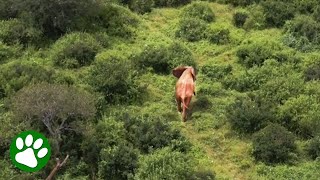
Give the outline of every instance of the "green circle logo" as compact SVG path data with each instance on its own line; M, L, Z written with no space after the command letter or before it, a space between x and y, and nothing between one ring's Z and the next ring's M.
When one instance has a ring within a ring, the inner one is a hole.
M24 131L17 135L12 141L10 147L10 157L14 165L18 168L24 171L29 172L33 172L37 171L41 169L46 165L50 158L51 152L51 148L49 143L47 139L41 134L35 131Z

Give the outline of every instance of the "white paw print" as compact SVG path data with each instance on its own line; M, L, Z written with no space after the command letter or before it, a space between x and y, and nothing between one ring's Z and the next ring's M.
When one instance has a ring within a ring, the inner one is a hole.
M38 160L36 159L40 158L40 159L44 157L48 154L48 149L46 148L41 148L43 144L43 139L40 138L38 139L34 142L33 140L33 136L30 134L26 137L25 142L23 142L23 139L19 137L19 138L16 139L16 145L17 149L22 150L24 146L28 147L27 149L23 151L18 153L15 155L15 159L18 163L22 164L31 168L33 168L37 167L38 163ZM40 149L36 155L35 156L34 150L38 150L36 149ZM34 144L33 145L33 146L30 145Z

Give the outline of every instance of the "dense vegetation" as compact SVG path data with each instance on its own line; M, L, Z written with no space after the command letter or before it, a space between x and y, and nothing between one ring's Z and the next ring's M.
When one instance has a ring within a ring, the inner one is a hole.
M56 175L56 179L194 179L317 179L320 175L320 114L320 7L317 0L214 0L207 1L175 0L60 0L0 0L0 177L7 179L45 179L55 165L55 158L71 157ZM44 169L35 173L25 173L14 167L10 161L9 148L12 138L23 130L36 130L48 137L52 150L52 158ZM171 75L171 70L178 65L194 66L197 70L196 95L192 102L192 110L186 123L182 123L174 101L174 86L176 78Z

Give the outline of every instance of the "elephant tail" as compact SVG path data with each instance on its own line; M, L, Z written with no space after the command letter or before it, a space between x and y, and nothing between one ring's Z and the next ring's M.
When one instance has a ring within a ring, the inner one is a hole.
M182 104L186 109L190 109L186 106L185 100L186 99L182 98Z

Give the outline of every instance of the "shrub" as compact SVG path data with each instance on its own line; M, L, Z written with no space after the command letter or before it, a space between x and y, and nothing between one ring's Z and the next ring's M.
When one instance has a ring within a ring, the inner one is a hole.
M106 32L111 36L116 36L125 38L129 38L134 35L134 33L133 29L138 25L139 21L138 17L127 8L126 8L122 6L111 3L112 4L109 3L104 6L103 5L103 9L95 20L96 21L98 26L98 30Z
M21 121L26 121L34 125L34 128L42 129L46 129L46 131L54 140L57 155L59 152L59 146L63 135L71 128L80 128L74 123L78 120L90 119L94 117L96 111L94 99L88 92L64 85L59 85L42 83L23 88L14 96L12 104L12 110L15 115L15 117Z
M99 13L99 5L96 1L92 0L76 0L54 1L48 1L40 0L36 1L30 0L18 0L11 3L8 3L5 8L13 10L12 17L21 17L23 21L33 25L37 28L42 30L47 37L54 38L58 37L63 34L70 30L82 30L83 25L85 21L95 16L98 11Z
M142 157L139 161L139 167L135 176L135 179L183 179L181 180L188 179L192 171L192 165L189 158L184 154L180 152L170 150L169 148L164 148L153 153L149 155Z
M6 64L1 67L0 76L0 88L4 92L3 96L8 96L12 95L19 90L28 85L41 82L47 82L51 83L53 80L55 74L55 70L45 67L44 67L36 63L29 61L24 62L18 61L14 61L14 62Z
M266 24L266 19L265 15L263 11L263 7L259 5L254 5L249 7L248 6L249 15L245 22L243 26L243 28L247 30L254 29L260 29L258 30L265 28Z
M306 150L307 150L308 154L312 159L316 159L316 158L320 157L320 136L315 136L317 137L312 138L310 141L308 146Z
M8 59L17 57L21 55L21 49L23 49L19 46L9 46L0 41L0 63L4 63L2 62Z
M225 0L226 3L229 3L235 6L246 6L256 3L258 3L262 0Z
M270 106L268 103L261 100L256 97L246 97L240 98L238 97L233 104L229 105L226 110L227 112L227 117L233 129L237 130L242 133L252 133L257 131L264 127L269 121L273 120L273 116L271 112L270 111Z
M140 54L136 55L132 58L136 65L140 68L150 67L157 73L162 73L167 74L171 73L172 69L178 66L192 66L196 68L196 66L194 58L190 50L186 47L181 44L175 42L169 45L156 45L146 46Z
M320 65L319 63L317 64L311 65L311 66L307 68L304 72L304 76L306 81L316 80L320 80Z
M298 16L294 19L286 24L284 28L285 29L286 37L285 41L284 41L288 46L296 48L296 49L304 51L309 50L316 47L311 47L309 46L314 45L315 46L320 44L320 37L319 33L320 29L320 24L314 20L310 17L309 16L301 15L302 16Z
M72 68L78 68L83 66L90 65L94 60L95 56L101 48L101 46L94 37L93 38L90 34L84 33L73 33L65 36L61 38L53 45L51 58L55 65L63 67Z
M317 5L317 1L315 0L295 0L294 3L295 6L300 13L305 14L310 14L314 12Z
M244 24L249 16L247 12L243 11L237 11L239 12L235 12L233 15L233 22L236 27L243 27Z
M272 58L273 58L273 53L278 50L278 52L281 48L280 46L277 42L271 41L264 40L260 41L247 41L242 44L238 49L236 53L237 57L239 58L238 62L248 68L250 68L254 66L261 66L265 60Z
M230 42L230 33L229 29L218 27L220 28L217 28L209 29L206 36L207 36L208 40L213 43L220 45L222 45L226 44Z
M153 0L147 0L149 1L141 0L131 0L130 5L129 3L129 8L134 11L138 13L143 14L149 12L151 12L154 2Z
M157 7L175 7L185 5L191 2L191 0L154 0L156 8Z
M190 145L184 137L180 133L178 129L171 128L169 124L158 118L151 118L147 117L137 117L139 118L131 117L124 117L124 126L127 131L127 137L128 141L132 143L136 147L140 149L144 153L149 153L153 151L164 147L169 146L173 147L173 148L183 152L188 150L190 147Z
M202 3L196 2L193 3L189 5L184 8L182 13L185 18L195 18L203 20L207 22L212 22L215 20L215 16L212 10L209 6L208 4L201 2Z
M266 0L262 2L261 3L262 7L266 17L266 24L272 27L280 27L284 25L285 23L285 21L292 19L294 16L295 12L294 3L293 5L292 1L288 0L282 1L284 0Z
M30 27L25 23L20 20L16 19L13 19L5 21L0 21L0 27L2 27L0 31L0 40L5 43L9 45L18 44L23 44L25 45L31 42L34 42L40 38L41 32L38 30L32 27Z
M298 97L294 97L285 102L285 104L279 107L279 111L278 114L279 118L283 125L287 127L288 129L293 131L297 134L302 136L303 137L310 137L315 136L318 134L318 130L320 127L318 122L319 116L316 112L320 111L320 107L318 102L314 95L299 95Z
M226 65L221 65L216 64L212 65L203 65L200 71L201 71L202 74L211 79L215 80L219 80L223 78L232 72L232 66L230 64Z
M205 21L195 18L184 18L179 22L179 26L177 31L176 32L176 36L184 39L191 42L197 41L201 40L205 38L205 32L207 28Z
M314 12L312 14L313 18L319 23L320 23L320 6L319 5L315 5L317 6L314 6Z
M139 101L138 98L142 91L140 87L138 87L134 81L134 76L135 76L134 72L131 68L131 64L123 59L123 58L119 56L106 54L107 55L101 54L97 60L89 71L89 75L87 80L90 85L98 92L102 93L106 102L114 104L123 103L128 104Z
M134 172L137 167L138 161L138 151L133 148L132 145L128 144L120 144L116 146L110 146L101 150L100 155L100 159L101 159L98 164L98 177L102 179L132 179L134 175Z
M283 127L279 125L275 124L271 124L266 127L255 134L253 138L253 155L256 159L264 162L270 164L276 163L287 162L290 158L290 153L294 153L296 149L295 141L295 137L287 130Z

